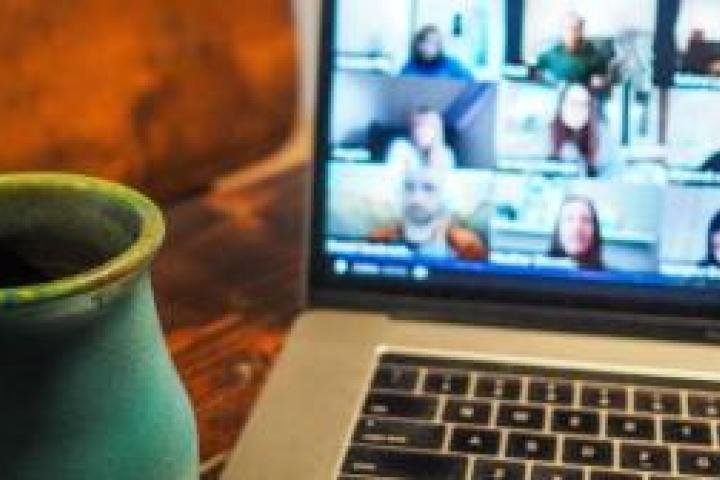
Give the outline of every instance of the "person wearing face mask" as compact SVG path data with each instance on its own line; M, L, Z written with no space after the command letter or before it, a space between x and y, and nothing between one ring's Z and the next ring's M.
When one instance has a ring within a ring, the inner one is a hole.
M469 261L486 261L489 253L485 242L471 230L455 225L452 220L447 204L447 169L437 165L422 163L408 163L399 177L401 181L402 218L389 227L377 229L368 236L371 242L400 245L404 245L417 256L432 258L452 258Z
M706 255L705 259L700 264L701 267L706 268L720 268L720 212L717 212L711 220L707 232Z
M445 53L442 34L436 26L428 25L421 29L415 36L412 42L410 57L408 62L401 71L402 75L414 76L441 77L466 81L473 81L473 75L461 62Z
M551 159L560 160L563 147L568 144L575 146L585 162L586 172L589 177L596 177L598 173L597 159L600 139L598 115L596 111L596 101L585 87L579 84L568 85L560 94L558 110L551 126Z
M605 269L603 258L603 243L599 219L594 204L590 199L580 196L569 196L564 200L559 213L552 239L549 256L555 258L570 259L579 269L600 271Z
M453 151L447 144L445 137L445 127L441 113L427 107L422 107L412 112L409 121L409 138L401 138L392 142L388 150L387 159L388 164L401 169L410 164L421 164L432 165L438 168L451 169L456 166L456 160Z

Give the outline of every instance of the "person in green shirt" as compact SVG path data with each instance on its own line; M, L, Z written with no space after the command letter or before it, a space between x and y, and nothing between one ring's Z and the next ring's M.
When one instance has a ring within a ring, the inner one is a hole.
M608 71L609 67L609 59L585 38L585 19L575 14L571 14L567 18L562 42L554 46L539 56L536 68L547 80L571 84L580 84L595 92L601 92L609 87Z

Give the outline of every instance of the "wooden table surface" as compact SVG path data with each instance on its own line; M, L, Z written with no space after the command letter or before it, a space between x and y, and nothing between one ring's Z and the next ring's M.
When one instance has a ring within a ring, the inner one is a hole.
M172 206L168 211L168 234L166 244L155 265L154 278L158 305L172 355L192 398L198 422L204 480L216 479L250 412L300 304L300 267L302 236L305 172L304 167L294 167L234 190L210 193Z

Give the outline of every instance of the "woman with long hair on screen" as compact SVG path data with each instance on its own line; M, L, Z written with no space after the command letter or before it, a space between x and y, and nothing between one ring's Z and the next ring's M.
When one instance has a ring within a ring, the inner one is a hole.
M707 232L706 251L706 257L700 264L701 267L711 267L720 268L720 211L713 216L710 222Z
M565 198L561 206L553 234L549 256L553 258L563 258L572 260L579 269L600 271L605 269L603 258L603 243L599 218L595 207L592 201L584 196L572 195Z
M597 105L597 101L586 87L578 84L567 84L560 93L556 114L551 125L551 159L560 160L563 147L568 144L574 145L584 160L588 177L594 177L598 175L598 169L597 160L600 142L599 123L599 115Z

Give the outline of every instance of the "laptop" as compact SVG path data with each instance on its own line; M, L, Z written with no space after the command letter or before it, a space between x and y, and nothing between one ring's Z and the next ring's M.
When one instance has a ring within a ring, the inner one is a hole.
M416 479L617 479L720 478L720 173L704 167L720 150L720 83L712 66L689 77L680 62L694 38L719 39L720 2L707 0L328 0L324 1L307 270L307 306L295 326L224 473L225 480Z

